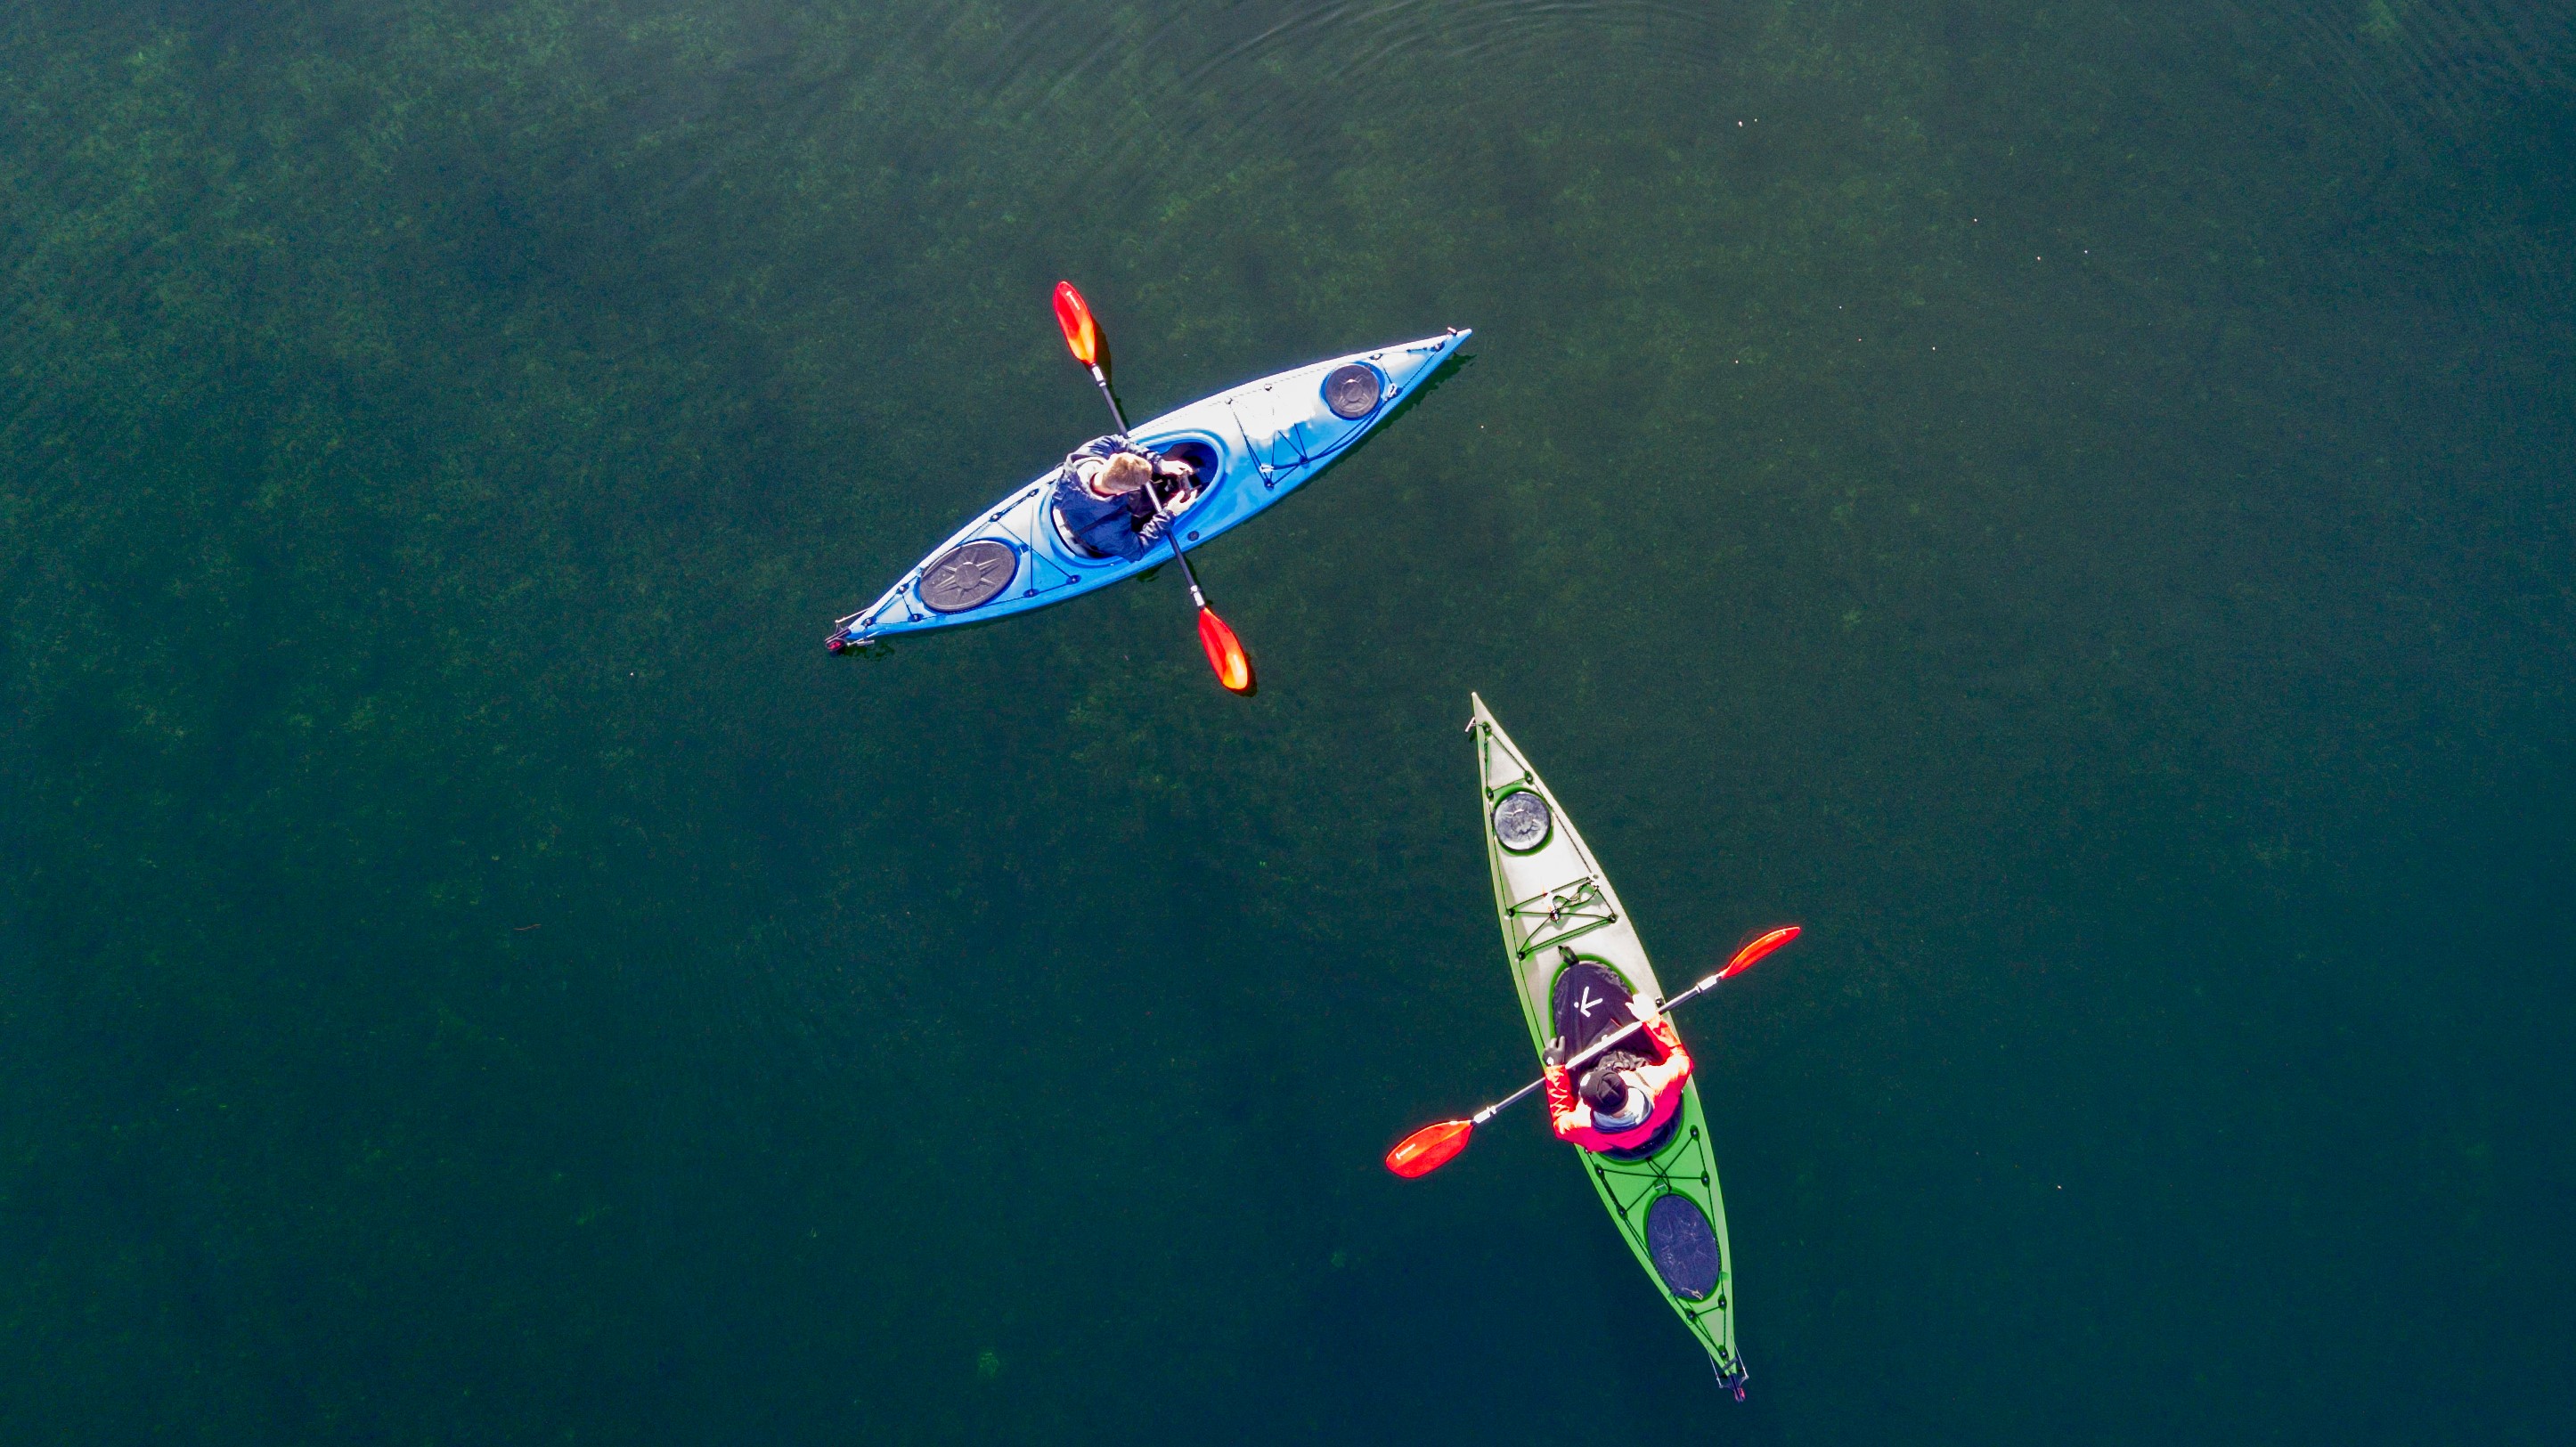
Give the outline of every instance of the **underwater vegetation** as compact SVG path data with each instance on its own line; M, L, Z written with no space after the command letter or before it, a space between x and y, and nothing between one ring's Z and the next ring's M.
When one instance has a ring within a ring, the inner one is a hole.
M0 1434L12 1440L1119 1440L1566 1436L1588 1421L1532 1311L1597 1322L1653 1307L1580 1185L1505 1138L1484 1189L1393 1201L1374 1162L1405 1115L1519 1078L1454 733L1474 686L1536 747L1676 978L1752 917L1810 921L1813 959L1702 1025L1756 1384L1747 1435L2022 1437L2532 1435L2564 1361L2551 1109L2563 1098L2571 606L2566 25L2451 6L1289 6L475 3L25 4L0 18L0 1092ZM858 663L814 643L973 508L1097 428L1045 311L1055 278L1077 275L1114 334L1132 415L1349 346L1474 325L1470 362L1342 469L1195 559L1263 669L1256 701L1213 696L1173 576ZM1644 1412L1709 1408L1695 1347L1647 1334L1603 1379ZM957 1070L931 1120L904 1102Z

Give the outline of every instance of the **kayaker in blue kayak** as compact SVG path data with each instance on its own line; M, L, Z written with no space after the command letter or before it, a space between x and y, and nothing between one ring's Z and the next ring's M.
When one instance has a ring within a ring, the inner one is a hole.
M1053 506L1067 539L1094 554L1132 560L1143 556L1163 535L1166 525L1146 491L1149 481L1169 512L1175 515L1196 498L1196 473L1189 463L1157 454L1121 436L1113 435L1088 441L1069 455L1055 478Z
M1652 1062L1631 1051L1612 1050L1589 1068L1579 1082L1571 1080L1564 1062L1567 1054L1561 1038L1541 1057L1553 1129L1558 1138L1595 1152L1633 1149L1653 1139L1680 1108L1693 1063L1670 1023L1642 999L1629 999L1628 1011L1644 1025L1639 1033L1652 1042L1660 1057Z

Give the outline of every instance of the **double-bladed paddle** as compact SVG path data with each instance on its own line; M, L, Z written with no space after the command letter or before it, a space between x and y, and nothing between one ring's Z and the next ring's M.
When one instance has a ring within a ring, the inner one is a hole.
M1475 1128L1545 1084L1544 1075L1466 1119L1444 1121L1415 1131L1386 1154L1385 1165L1392 1173L1409 1178L1427 1175L1464 1151ZM1659 1002L1655 1011L1661 1014L1711 989L1797 937L1802 927L1791 925L1770 930L1744 945L1719 972L1707 977L1680 994ZM1564 1062L1566 1068L1572 1072L1645 1027L1641 1019L1608 1034Z
M1250 659L1232 630L1209 606L1185 556L1177 523L1149 479L1144 490L1165 526L1175 560L1179 564L1197 614L1198 631L1206 656L1221 685L1238 694L1247 694L1254 688ZM1108 380L1099 329L1083 297L1070 281L1059 281L1054 293L1054 311L1068 346L1076 360L1087 367L1123 436L1128 426Z

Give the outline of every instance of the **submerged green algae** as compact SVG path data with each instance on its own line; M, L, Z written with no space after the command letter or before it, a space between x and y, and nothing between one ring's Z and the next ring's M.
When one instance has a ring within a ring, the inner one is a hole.
M2551 1073L2498 982L2441 953L2456 1003L2429 1027L2375 952L2436 908L2488 919L2497 955L2555 959L2528 923L2565 850L2525 824L2565 801L2564 232L2549 99L2477 68L2184 10L1996 6L1326 12L817 7L314 5L189 14L28 4L0 21L0 184L11 300L0 455L7 1057L34 1108L0 1126L11 1437L1132 1439L1572 1434L1586 1419L1549 1328L1653 1307L1561 1160L1500 1131L1476 1187L1396 1197L1371 1164L1395 1130L1518 1078L1453 727L1472 685L1510 713L1673 962L1777 915L1811 922L1818 962L1711 1018L1758 1400L1756 1435L2170 1435L2183 1418L2371 1436L2474 1397L2499 1437L2534 1415L2561 1339L2496 1267L2535 1247L2528 1145L2460 1177L2458 1139L2525 1141ZM856 667L823 658L820 632L974 508L1098 425L1043 312L1059 274L1092 292L1140 411L1355 344L1474 324L1474 361L1312 493L1209 551L1203 571L1265 671L1248 706L1206 687L1171 578ZM1641 1416L1707 1409L1686 1342L1647 1332L1612 1370ZM2398 1287L2346 1263L2423 1233L2470 1281ZM906 1105L926 1068L973 1064L939 1119ZM2465 1082L2430 1105L2391 1098L2401 1076ZM2400 1372L2421 1416L2362 1415ZM1462 1416L1384 1407L1427 1383ZM2320 1341L2315 1320L2423 1323Z

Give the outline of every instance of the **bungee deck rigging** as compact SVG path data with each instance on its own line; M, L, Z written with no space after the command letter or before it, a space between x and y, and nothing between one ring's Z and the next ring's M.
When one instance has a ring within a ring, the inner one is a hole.
M1578 970L1585 981L1614 981L1630 996L1659 1001L1666 995L1613 888L1561 806L1478 697L1471 695L1485 840L1496 906L1515 989L1536 1055L1562 1034L1571 1049L1580 1045L1559 1000L1558 984ZM1735 1342L1733 1265L1713 1150L1697 1078L1693 1077L1668 1132L1646 1140L1633 1160L1623 1153L1576 1151L1613 1221L1672 1309L1706 1351L1719 1384L1741 1396L1748 1376ZM1595 1000L1587 988L1579 1005L1587 1022L1593 1009L1623 1010L1627 999Z
M1199 469L1199 494L1173 521L1184 549L1211 540L1264 510L1341 458L1427 384L1433 372L1456 355L1473 332L1457 328L1436 336L1329 359L1242 384L1132 427L1130 438L1155 452L1182 455ZM839 619L826 642L836 651L900 633L985 622L1079 596L1169 561L1167 550L1132 559L1098 556L1078 547L1055 523L1051 494L1056 469L1050 469L966 522L868 607Z

